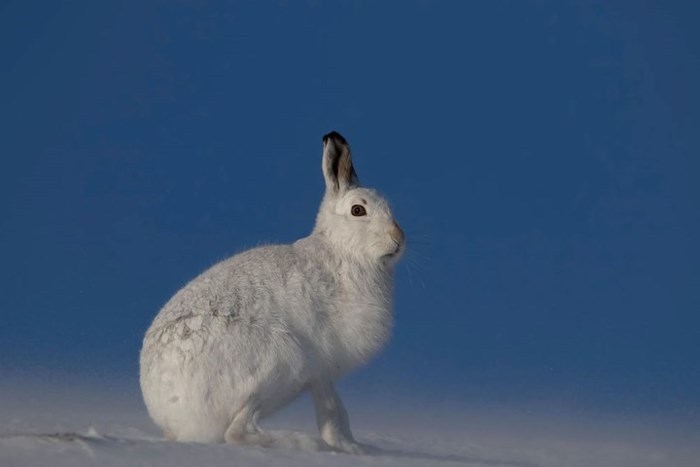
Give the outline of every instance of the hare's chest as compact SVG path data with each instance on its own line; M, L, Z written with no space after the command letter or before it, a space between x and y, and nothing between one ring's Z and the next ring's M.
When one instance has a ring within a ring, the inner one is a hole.
M393 324L391 310L386 307L373 304L363 303L345 309L340 312L334 326L334 333L329 350L331 370L337 373L341 374L364 364L377 354L384 346L390 337Z

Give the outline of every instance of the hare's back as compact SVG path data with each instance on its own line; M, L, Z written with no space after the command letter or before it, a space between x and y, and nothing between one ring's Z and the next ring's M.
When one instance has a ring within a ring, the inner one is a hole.
M218 263L195 278L173 296L163 307L152 324L149 334L158 329L181 326L192 320L197 327L205 326L210 329L218 329L231 326L268 324L274 326L287 319L300 319L299 313L310 313L327 300L323 298L332 295L333 275L321 264L294 245L269 245L246 251Z

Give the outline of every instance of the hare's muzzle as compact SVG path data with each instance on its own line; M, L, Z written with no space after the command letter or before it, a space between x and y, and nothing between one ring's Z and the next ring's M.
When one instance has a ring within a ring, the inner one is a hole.
M392 227L390 231L390 235L392 239L396 242L398 246L402 246L405 241L405 234L396 221L392 221Z

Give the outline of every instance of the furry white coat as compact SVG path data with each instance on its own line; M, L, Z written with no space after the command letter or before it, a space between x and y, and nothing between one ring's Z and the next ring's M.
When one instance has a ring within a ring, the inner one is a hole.
M164 430L166 437L180 441L225 442L278 447L293 444L290 437L259 430L256 421L278 409L305 390L311 390L322 440L315 448L330 448L359 454L365 450L353 439L346 412L332 382L342 375L372 358L388 340L392 326L393 267L404 250L404 235L392 215L387 202L373 190L360 187L352 163L349 145L340 134L333 132L325 136L322 166L327 188L312 234L290 245L265 246L243 252L210 268L177 292L160 311L145 335L140 361L140 381L145 402L152 419Z

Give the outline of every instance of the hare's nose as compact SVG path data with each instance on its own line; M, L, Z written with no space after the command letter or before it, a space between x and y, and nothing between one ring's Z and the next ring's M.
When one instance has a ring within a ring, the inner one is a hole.
M395 241L400 245L404 244L405 238L405 234L396 221L392 221L392 228L390 232L391 237Z

